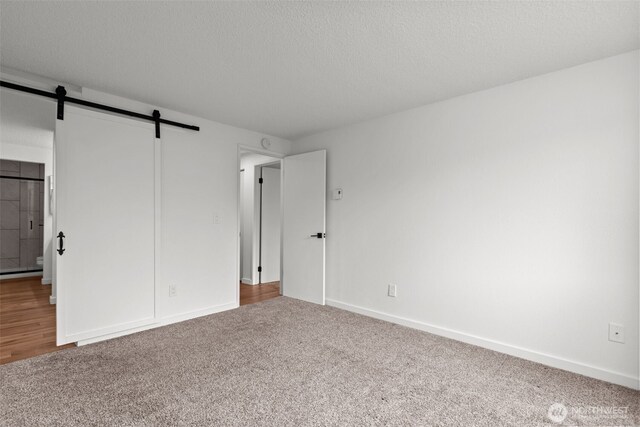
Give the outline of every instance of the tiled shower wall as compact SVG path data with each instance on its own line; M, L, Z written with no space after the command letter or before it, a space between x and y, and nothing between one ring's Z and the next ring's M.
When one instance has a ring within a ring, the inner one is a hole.
M44 197L44 182L35 180L0 178L0 272L8 272L37 269L42 268L36 264L37 257L42 256L43 249ZM12 177L44 179L44 164L6 160L2 159L0 163L0 175L7 177Z

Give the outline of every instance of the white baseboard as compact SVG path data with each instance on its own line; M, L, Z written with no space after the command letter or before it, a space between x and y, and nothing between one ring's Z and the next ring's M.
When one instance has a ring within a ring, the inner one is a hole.
M235 302L193 311L178 314L165 317L152 324L147 325L123 331L113 333L94 338L77 341L77 345L81 346L95 343L119 337L151 329L200 317L236 308L238 308L239 304Z
M326 304L338 308L382 320L416 329L499 352L571 372L638 390L640 390L640 382L638 378L588 365L578 362L547 354L476 336L453 330L377 311L331 299L326 299Z
M242 278L241 281L244 284L250 285L254 285L253 281L250 279L246 278Z
M52 279L50 278L42 278L41 280L41 284L44 285L50 285L52 283Z
M56 297L54 296L50 296L49 299L51 305L55 305L56 303Z
M188 320L199 317L205 316L232 309L238 308L239 304L236 302L232 302L234 303L229 303L198 310L187 312L169 316L164 318L160 320L160 326L162 326Z
M42 276L42 271L39 271L35 272L19 273L7 274L0 276L0 280L7 280L20 278L24 278Z

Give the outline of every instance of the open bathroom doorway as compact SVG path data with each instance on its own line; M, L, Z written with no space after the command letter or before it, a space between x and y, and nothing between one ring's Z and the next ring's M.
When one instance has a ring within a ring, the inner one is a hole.
M240 254L240 285L239 295L240 305L249 304L280 296L281 248L281 158L252 151L240 150L240 186L239 190L240 234L239 238Z
M45 191L45 164L4 159L0 159L0 276L11 277L42 276L44 261Z

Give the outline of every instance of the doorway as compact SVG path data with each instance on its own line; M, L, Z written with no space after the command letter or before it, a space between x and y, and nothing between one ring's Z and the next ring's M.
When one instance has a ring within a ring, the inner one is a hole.
M240 305L249 304L280 296L281 208L281 162L280 158L249 150L240 150L240 187L239 194L240 230L239 243L240 251L239 285Z
M66 348L56 346L56 307L52 303L51 263L50 254L51 249L52 217L49 207L50 195L46 190L47 177L44 163L19 160L19 153L16 157L0 159L0 364L7 363ZM53 159L45 160L48 154L42 154L43 161L49 161ZM51 153L42 149L42 153Z
M239 146L238 166L239 172L238 202L239 248L239 285L238 300L241 305L248 304L281 295L325 305L325 275L326 149L287 156L283 156ZM277 276L270 276L266 264L278 251L269 250L269 239L279 242L279 259L271 264L280 266L270 271ZM279 200L279 209L270 216L264 197L272 192L276 193ZM279 171L280 179L278 192L267 188L266 176L277 176ZM264 227L277 217L280 221L280 230L271 234ZM259 206L263 209L261 216ZM261 184L262 192L258 191ZM263 223L260 228L260 219Z
M0 164L0 234L1 238L0 263L0 275L6 277L20 275L42 275L44 260L43 256L45 211L44 210L44 197L45 185L44 164L31 162L1 159Z

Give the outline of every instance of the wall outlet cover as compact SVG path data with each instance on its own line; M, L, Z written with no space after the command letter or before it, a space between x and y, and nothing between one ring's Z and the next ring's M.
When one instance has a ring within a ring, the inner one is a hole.
M609 326L609 341L625 344L625 340L624 325L612 323L610 323Z
M397 288L395 284L389 284L388 287L388 296L391 297L396 297L397 295Z

